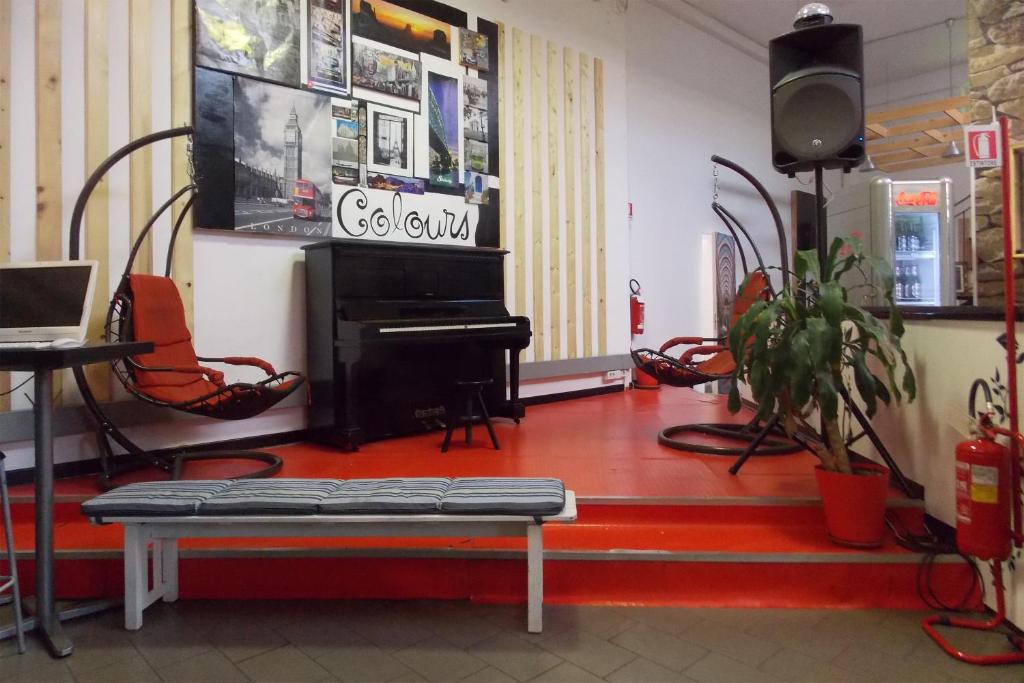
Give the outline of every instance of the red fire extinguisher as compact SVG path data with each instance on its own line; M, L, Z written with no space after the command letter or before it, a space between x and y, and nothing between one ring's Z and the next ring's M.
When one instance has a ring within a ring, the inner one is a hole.
M965 555L972 555L984 560L1007 560L1011 550L1010 504L1011 496L1010 454L1008 449L994 440L991 433L983 431L981 438L959 443L956 448L956 516L957 520L956 537L958 549Z
M645 308L645 303L641 295L641 290L640 283L635 279L630 279L630 286L631 293L630 300L630 316L631 334L634 336L644 333Z

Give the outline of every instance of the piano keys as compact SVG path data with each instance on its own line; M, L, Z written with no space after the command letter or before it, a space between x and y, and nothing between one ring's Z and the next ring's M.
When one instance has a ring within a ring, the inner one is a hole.
M526 411L519 399L519 352L528 346L531 335L529 318L509 315L504 303L504 249L392 243L363 240L332 239L303 247L306 261L307 361L311 400L309 426L311 440L354 451L365 441L442 429L455 381L492 379L483 392L489 414L520 419Z

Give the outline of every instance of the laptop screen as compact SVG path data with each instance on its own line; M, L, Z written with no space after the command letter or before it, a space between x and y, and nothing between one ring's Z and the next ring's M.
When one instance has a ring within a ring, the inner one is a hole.
M81 266L21 267L0 268L0 328L35 328L76 327L81 324L92 266L84 262Z

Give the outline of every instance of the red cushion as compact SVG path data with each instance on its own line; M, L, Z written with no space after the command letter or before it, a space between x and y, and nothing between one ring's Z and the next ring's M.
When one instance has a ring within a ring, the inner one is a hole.
M153 352L135 357L138 363L153 367L200 368L192 343L192 338L185 321L184 308L175 283L168 277L139 274L132 274L129 279L132 295L132 317L134 338L141 341L152 341L156 347ZM217 386L198 373L174 372L156 372L137 370L135 374L137 388L142 392L160 401L175 402L188 401L217 390Z

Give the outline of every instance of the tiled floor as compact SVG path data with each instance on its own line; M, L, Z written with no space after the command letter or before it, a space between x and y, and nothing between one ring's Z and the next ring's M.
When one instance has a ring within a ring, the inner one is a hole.
M546 606L544 634L526 634L523 607L442 602L181 602L174 605L158 604L146 612L144 629L133 634L122 630L118 611L67 625L77 648L67 660L52 661L32 638L29 654L17 655L12 640L0 642L0 681L148 682L253 681L436 682L493 683L522 681L541 683L602 681L648 683L680 681L1024 681L1024 666L985 668L961 664L941 653L919 628L920 613L888 611L767 610ZM974 651L1005 650L1005 639L957 631L955 643Z

